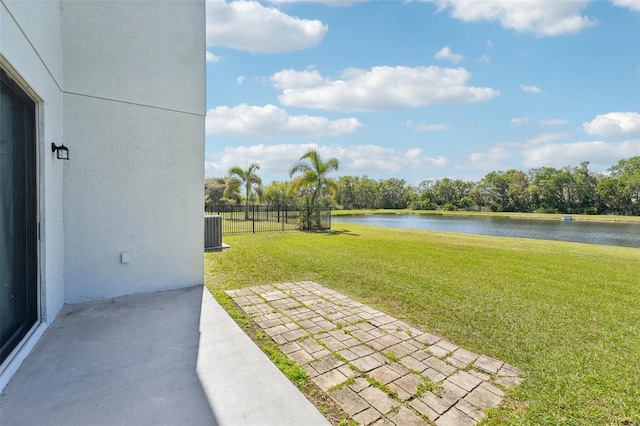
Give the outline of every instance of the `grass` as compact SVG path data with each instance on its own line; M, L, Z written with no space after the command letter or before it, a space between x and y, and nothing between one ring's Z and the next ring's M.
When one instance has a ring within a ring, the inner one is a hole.
M423 381L418 384L416 393L413 396L414 399L419 398L427 392L432 392L439 395L439 389L437 384L433 382L428 378L423 378Z
M262 345L262 349L280 370L284 372L286 376L300 388L303 388L309 384L309 375L299 366L295 362L291 360L282 352L277 344L273 342L269 342Z
M391 397L397 398L397 391L380 382L374 378L370 377L367 377L367 381L374 387L384 392L390 396Z
M527 379L508 395L510 403L489 415L483 424L498 425L524 424L585 425L640 425L640 249L523 239L492 237L339 224L335 219L333 231L328 233L304 233L300 232L224 237L231 249L205 255L206 284L214 292L266 283L313 280L425 330L440 333L464 348L503 360L523 370Z

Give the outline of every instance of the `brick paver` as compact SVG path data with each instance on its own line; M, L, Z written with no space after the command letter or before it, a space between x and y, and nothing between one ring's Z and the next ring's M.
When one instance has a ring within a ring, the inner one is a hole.
M343 387L329 392L329 396L342 407L345 412L346 412L351 416L366 410L371 406L355 392L347 387Z
M523 379L523 373L515 367L490 357L469 351L438 335L421 331L390 316L313 282L301 282L269 285L227 291L238 306L279 345L285 354L304 369L315 383L360 425L474 425L484 418L486 410L500 405L507 390L519 385ZM421 384L430 385L430 390L421 390Z
M396 425L401 426L426 426L429 424L417 415L411 410L403 406L396 412L393 412L388 415L387 418Z
M401 404L395 400L390 396L386 393L379 389L371 386L361 391L359 395L367 401L373 407L378 411L385 415L395 407L397 407Z
M351 417L355 420L355 421L362 425L369 425L373 423L381 418L381 413L380 413L372 407L371 407Z

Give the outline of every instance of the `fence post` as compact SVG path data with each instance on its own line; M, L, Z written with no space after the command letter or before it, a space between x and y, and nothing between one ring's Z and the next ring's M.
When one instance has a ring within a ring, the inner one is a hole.
M252 205L252 231L255 235L255 205L256 204Z

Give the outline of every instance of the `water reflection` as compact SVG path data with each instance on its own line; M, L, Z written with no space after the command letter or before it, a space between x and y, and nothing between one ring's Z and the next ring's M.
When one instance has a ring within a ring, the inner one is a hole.
M550 220L520 219L477 217L462 217L450 216L381 214L383 215L351 216L341 216L332 218L333 222L351 223L367 225L463 233L481 235L516 237L564 241L640 248L640 225L623 223L608 223Z

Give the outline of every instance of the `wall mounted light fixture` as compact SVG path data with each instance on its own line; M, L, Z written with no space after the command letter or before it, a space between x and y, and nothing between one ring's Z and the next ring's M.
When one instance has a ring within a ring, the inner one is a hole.
M68 148L64 146L64 144L59 145L61 146L57 146L52 142L51 146L52 150L52 152L56 152L57 159L65 160L69 160L69 152Z

